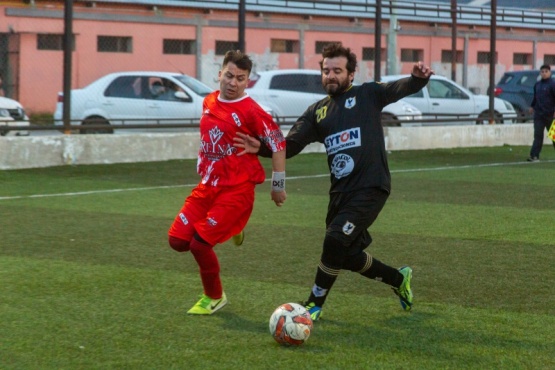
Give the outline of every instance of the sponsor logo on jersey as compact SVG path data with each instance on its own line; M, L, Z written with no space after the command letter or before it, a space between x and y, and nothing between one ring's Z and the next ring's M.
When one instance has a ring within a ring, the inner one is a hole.
M218 144L218 143L223 136L225 132L221 131L217 126L208 131L210 142L206 141L204 137L201 137L200 150L205 156L208 160L213 161L217 161L225 156L234 154L237 150L232 144L228 143Z
M212 218L208 218L207 221L207 223L211 226L215 226L217 225L217 221L216 220Z
M349 109L353 108L356 104L356 97L348 97L345 103L345 108Z
M179 213L179 216L184 225L187 225L188 224L188 220L187 219L183 213Z
M316 119L317 123L318 123L326 117L327 113L327 106L323 106L323 107L318 109L315 113L316 113Z
M326 149L328 155L332 155L342 150L350 148L357 147L361 146L360 132L360 128L358 127L336 133L325 138L324 142Z
M231 114L233 119L238 127L242 126L241 125L241 122L237 114L235 113L233 113Z
M338 179L348 176L352 171L354 167L354 163L353 158L346 154L339 154L334 157L330 167L332 175L333 175Z
M343 225L342 231L343 230L344 235L349 235L354 231L355 227L356 226L352 223L348 221Z

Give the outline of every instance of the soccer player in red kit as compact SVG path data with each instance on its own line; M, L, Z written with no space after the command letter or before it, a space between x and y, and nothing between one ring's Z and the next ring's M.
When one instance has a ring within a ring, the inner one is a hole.
M197 171L201 178L200 182L186 199L169 230L169 245L178 252L190 251L198 264L204 291L199 300L188 312L190 314L209 315L220 309L228 302L222 287L219 262L213 248L216 244L221 243L242 232L252 212L254 201L255 185L265 181L265 172L256 154L245 153L239 156L233 140L237 132L257 138L272 152L272 182L271 199L280 207L286 199L285 184L285 142L282 132L270 115L245 93L252 67L251 58L239 51L227 51L219 75L220 89L206 96L203 103L203 112L200 122L200 146L197 165Z

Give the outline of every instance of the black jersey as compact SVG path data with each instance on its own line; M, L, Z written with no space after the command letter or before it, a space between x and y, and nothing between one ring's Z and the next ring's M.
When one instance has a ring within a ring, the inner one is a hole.
M313 142L319 142L324 144L327 152L331 183L330 192L346 192L371 187L381 188L389 193L391 186L391 180L387 159L383 129L381 123L381 111L387 105L416 92L425 86L428 80L411 76L386 84L373 82L351 87L339 96L327 97L310 106L294 125L286 137L288 158L298 153L307 145Z

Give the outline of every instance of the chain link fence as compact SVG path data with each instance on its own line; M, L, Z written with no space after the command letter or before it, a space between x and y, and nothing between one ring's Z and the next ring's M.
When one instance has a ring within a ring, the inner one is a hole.
M73 24L71 86L74 92L71 98L71 124L90 126L77 132L94 132L93 126L112 125L95 129L99 132L112 132L120 126L131 127L142 125L178 125L177 121L195 126L201 114L202 97L209 91L218 88L218 74L225 52L239 49L236 12L213 13L209 10L189 9L195 15L179 14L173 9L118 9L118 15L108 17L111 7L102 8L89 2L78 5ZM385 75L390 62L387 49L396 48L397 73L407 73L408 67L418 60L423 60L442 75L449 75L453 55L448 44L421 40L450 40L450 28L434 21L433 26L423 21L418 32L424 36L410 44L403 42L403 47L387 44L378 50L374 49L373 19L338 17L329 24L315 16L284 16L275 22L268 13L249 11L246 50L255 62L253 72L280 69L317 69L322 48L330 42L341 42L352 47L359 59L359 70L355 76L355 83L371 80L375 64L379 61ZM1 93L22 103L33 118L41 115L50 116L54 122L61 123L64 98L60 93L63 88L63 64L64 38L63 19L45 6L36 3L33 9L6 10L3 14L15 14L20 17L42 14L31 19L38 25L31 30L14 28L7 22L9 32L0 33L0 63ZM507 51L507 35L498 44L499 53L491 54L483 42L489 38L489 29L483 24L481 29L460 30L459 42L466 33L474 35L464 49L460 44L454 55L459 85L464 71L469 80L466 86L487 83L490 63L498 63L498 80L506 69L534 69L541 63L555 64L554 42L551 33L537 34L526 42L527 33L518 36L516 28L512 32L526 50ZM173 73L119 75L97 84L92 83L113 72L152 71ZM403 25L403 31L396 30L399 41L412 36L410 26ZM306 108L307 103L299 99L293 103ZM475 41L483 43L481 47L472 46ZM441 13L448 21L451 15ZM486 92L487 85L477 89ZM302 27L303 22L312 27ZM294 114L279 114L290 117Z

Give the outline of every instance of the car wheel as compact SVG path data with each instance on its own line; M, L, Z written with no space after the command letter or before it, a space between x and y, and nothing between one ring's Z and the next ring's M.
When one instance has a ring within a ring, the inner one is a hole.
M516 123L526 123L527 121L526 117L529 115L519 106L513 104L514 107L517 114L517 118Z
M489 124L489 112L482 112L478 117L476 122L476 126L477 125ZM500 113L496 112L494 112L494 117L496 124L503 124L503 117Z
M387 127L400 127L401 123L396 117L391 114L382 112L381 115L382 126Z
M81 134L113 134L113 129L110 127L110 123L105 119L101 117L87 117L81 124L82 126L101 125L106 126L106 128L83 128L79 130Z

